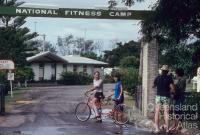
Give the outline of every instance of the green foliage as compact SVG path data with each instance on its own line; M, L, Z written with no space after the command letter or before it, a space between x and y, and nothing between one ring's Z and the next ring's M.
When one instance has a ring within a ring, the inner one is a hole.
M7 78L5 77L7 77L5 72L0 71L0 84L4 84L7 80Z
M26 36L28 35L26 35L29 31L27 28L25 32L23 27L23 29L14 29L10 27L6 27L8 28L0 28L0 58L3 59L8 59L13 60L16 65L18 66L22 66L26 64L26 59L27 57L32 55L31 51L35 50L35 48L25 43L27 41Z
M128 92L128 95L129 93L132 97L135 93L135 90L136 92L138 86L141 82L140 83L139 73L137 69L131 68L122 68L118 71L120 72L123 85L123 89Z
M154 11L152 15L142 22L142 32L144 36L143 38L148 41L156 38L158 42L160 47L160 51L159 60L160 64L167 64L174 68L181 67L185 70L187 75L190 76L194 75L198 66L199 62L197 54L199 46L200 33L199 29L200 29L200 0L178 0L174 1L166 0L160 0L152 7Z
M130 6L129 7L134 5L136 1L137 2L142 2L145 0L121 0L120 3L122 3L126 6ZM108 0L109 8L112 8L118 5L119 3L118 2L120 1L114 0Z
M32 80L34 77L34 73L31 68L27 67L22 67L24 68L20 67L16 69L15 78L17 81L24 82L26 80Z
M105 51L104 60L110 64L110 66L114 67L115 66L119 66L120 64L120 60L125 57L132 56L136 56L134 57L139 58L140 56L140 44L139 42L131 41L129 42L124 44L120 43L117 43L118 47L114 49L111 51Z
M158 0L153 9L155 12L145 20L143 21L142 26L142 32L147 40L154 38L159 38L159 37L167 39L172 39L177 43L179 43L183 41L188 39L190 36L199 38L200 36L200 30L199 32L200 24L200 14L199 16L200 10L200 1L198 0L178 0L174 1L166 0Z
M48 51L53 53L56 54L57 52L56 47L52 44L49 42L45 41L45 42L42 40L37 40L35 41L36 43L36 47L37 47L39 52L42 52L43 50L43 45L46 45L44 47L44 51Z
M68 35L63 38L59 37L58 38L57 42L59 51L60 51L61 55L65 56L66 55L79 55L84 52L84 53L95 52L96 50L100 50L102 48L101 45L103 45L99 42L95 42L92 40L87 40L83 38L79 37L75 37L72 35Z
M0 58L3 59L8 59L13 60L17 67L26 65L26 58L33 55L35 50L37 50L38 49L34 46L35 44L36 43L30 40L34 38L38 35L35 33L30 33L30 30L26 27L21 27L26 23L25 18L26 17L22 17L0 16L0 25L1 23L0 32ZM17 0L8 0L6 5L6 0L2 0L1 2L0 0L0 6L6 6L4 5L11 6L18 6L22 4L22 2L17 2Z
M81 56L84 57L90 58L96 60L100 60L101 61L102 60L101 55L99 58L96 53L92 52L87 52L85 53L81 53Z
M59 83L67 85L86 85L91 84L93 79L92 78L92 77L86 74L82 73L65 72L64 72L63 72L61 76L63 77L57 82Z
M187 114L194 114L198 113L198 120L196 121L200 121L200 116L199 118L200 114L200 94L196 92L189 92L191 93L186 93L186 100L185 105L189 106L196 106L197 104L197 108L195 107L195 110L189 109L184 112Z
M193 73L196 73L196 69L197 67L195 63L197 62L193 62L193 58L197 49L197 46L192 45L178 44L171 42L167 43L169 44L165 43L160 44L159 57L159 62L161 65L166 64L167 64L174 69L179 68L183 68L187 76L191 76L195 74Z
M133 67L131 68L139 69L139 65L140 63L139 59L134 56L127 56L129 57L125 57L120 60L120 66L122 67L129 68Z

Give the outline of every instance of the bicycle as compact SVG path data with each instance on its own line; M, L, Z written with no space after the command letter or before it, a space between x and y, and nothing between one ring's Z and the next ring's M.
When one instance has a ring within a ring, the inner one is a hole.
M115 124L122 125L126 124L129 120L128 116L129 112L130 109L124 104L120 104L115 107L114 108L112 112L113 113L107 112L103 112L102 109L104 107L108 104L108 100L103 99L99 102L101 110L101 117L106 119L108 118L112 119ZM91 118L93 112L96 117L94 110L92 106L92 98L93 94L91 94L85 93L86 102L81 102L77 104L75 111L75 115L78 120L82 122L86 122L87 121Z

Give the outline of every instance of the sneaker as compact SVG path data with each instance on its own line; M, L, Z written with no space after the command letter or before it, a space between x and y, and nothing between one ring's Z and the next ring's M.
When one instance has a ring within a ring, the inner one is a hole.
M167 134L165 135L169 135L170 133L168 129L165 133Z
M96 121L97 123L101 123L102 121L102 119L101 118L97 118Z
M161 132L159 131L161 130L157 129L152 132L155 134L159 134Z

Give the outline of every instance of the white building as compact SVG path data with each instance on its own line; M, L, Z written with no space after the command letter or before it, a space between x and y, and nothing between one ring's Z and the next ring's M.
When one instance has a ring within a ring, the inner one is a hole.
M35 81L46 80L58 80L61 78L61 74L66 71L69 72L78 72L76 73L82 72L92 75L94 71L99 70L97 71L101 71L103 67L107 66L108 64L104 62L99 61L92 59L86 58L84 57L71 55L62 57L57 55L50 52L43 52L31 57L28 57L27 60L30 64L31 68L32 68L35 75L34 78Z

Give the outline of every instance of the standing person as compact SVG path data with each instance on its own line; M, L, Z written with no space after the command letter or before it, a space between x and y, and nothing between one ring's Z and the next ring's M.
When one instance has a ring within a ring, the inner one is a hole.
M115 82L116 82L114 90L115 107L116 106L119 104L120 104L124 103L124 99L123 88L121 79L121 75L119 73L115 73L114 78Z
M97 122L102 122L101 116L101 112L99 111L101 108L101 106L99 105L102 98L104 98L103 91L103 81L100 76L100 72L99 71L95 71L97 72L94 72L93 86L88 92L94 91L95 92L94 96L93 101L92 100L94 110L96 115Z
M124 96L122 83L121 79L121 75L119 73L115 73L113 77L113 78L116 83L114 89L111 91L113 91L111 95L107 96L110 98L111 96L114 101L114 106L113 110L109 113L112 117L114 114L114 110L116 109L117 105L125 103L124 102Z
M183 113L181 109L183 107L181 107L184 103L185 97L186 81L186 79L184 77L184 70L182 68L178 68L177 70L176 68L175 74L176 72L177 83L175 85L174 103L174 112L176 117L175 122L171 129L170 130L174 131L178 131L181 127L181 121L182 123L181 114Z
M159 125L159 121L160 111L162 107L164 109L164 113L165 129L166 133L169 133L169 109L170 101L171 91L174 91L174 83L172 77L168 75L169 70L168 65L163 65L161 69L162 71L161 75L158 75L154 81L154 83L153 88L157 87L156 99L155 116L155 133L159 133L160 132Z

